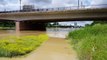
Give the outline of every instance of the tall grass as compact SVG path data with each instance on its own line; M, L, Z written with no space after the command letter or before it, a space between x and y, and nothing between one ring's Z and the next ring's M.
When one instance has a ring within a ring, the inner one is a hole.
M11 57L24 55L28 53L29 53L34 50L39 46L42 44L40 43L42 43L47 40L48 40L48 36L46 35L41 35L37 36L24 36L19 38L15 37L7 37L0 40L0 57Z
M72 45L74 45L74 47L76 50L80 59L81 60L107 60L107 24L102 25L100 24L96 24L96 25L80 29L81 30L77 30L69 33L68 37L71 42Z

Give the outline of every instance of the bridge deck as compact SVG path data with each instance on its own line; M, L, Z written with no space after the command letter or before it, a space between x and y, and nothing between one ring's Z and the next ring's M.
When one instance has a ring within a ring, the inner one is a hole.
M14 20L21 21L28 20L43 21L58 21L56 20L61 21L67 21L68 19L68 21L72 20L70 21L75 20L89 20L94 19L92 20L96 19L94 20L101 19L107 19L107 8L98 8L96 9L86 9L72 10L57 11L53 11L41 12L35 12L37 11L33 12L21 12L7 13L0 13L0 19L3 20Z

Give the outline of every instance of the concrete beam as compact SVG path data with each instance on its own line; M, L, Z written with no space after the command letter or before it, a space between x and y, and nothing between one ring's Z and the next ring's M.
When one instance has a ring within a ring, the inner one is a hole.
M19 21L28 20L43 21L49 22L47 21L60 21L61 20L66 21L70 20L69 21L77 20L81 20L82 22L82 20L95 19L97 20L102 19L107 19L107 8L100 8L102 9L98 8L100 9L85 9L73 10L61 11L57 11L43 12L25 12L11 13L0 13L0 19L9 20L21 20Z

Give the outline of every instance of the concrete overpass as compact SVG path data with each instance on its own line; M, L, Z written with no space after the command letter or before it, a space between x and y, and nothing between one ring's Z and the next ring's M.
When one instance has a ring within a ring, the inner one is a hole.
M107 8L97 8L95 9L80 9L76 10L78 9L70 10L56 11L42 11L36 12L38 11L28 12L18 12L4 13L0 13L0 20L5 20L3 21L10 20L17 22L16 23L16 31L19 31L21 29L26 29L26 26L29 26L30 23L27 23L27 24L24 22L22 21L28 21L43 22L49 22L64 21L74 21L81 20L79 21L90 20L106 20L107 18ZM36 26L41 25L41 26L44 24L39 24ZM31 26L33 26L32 24ZM22 27L24 28L21 28Z
M98 8L96 9L80 9L76 10L78 9L74 10L70 10L56 11L50 11L42 12L44 11L36 12L20 12L6 13L0 13L0 20L6 20L21 21L25 21L30 20L41 21L45 22L52 21L69 21L82 20L82 21L85 20L100 20L101 19L102 20L107 19L107 8Z

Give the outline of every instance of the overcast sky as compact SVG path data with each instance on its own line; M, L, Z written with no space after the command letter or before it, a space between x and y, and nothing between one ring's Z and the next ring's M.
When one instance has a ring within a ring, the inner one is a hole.
M22 0L22 5L26 5L30 4L31 5L35 5L36 8L45 8L58 7L63 7L76 6L78 5L78 0ZM8 10L16 10L20 9L20 2L19 1L21 0L0 0L0 11L5 10L5 9ZM107 1L107 0L80 0L80 4L82 1L83 5L87 5L89 7L92 5L107 4ZM85 22L78 22L80 26L81 25L85 25L87 23L92 23L88 21L83 21ZM100 7L107 7L107 5L106 6L102 5L103 6L97 6ZM66 24L66 22L62 23L65 24ZM70 22L69 24L71 24ZM67 22L67 24L68 24L68 23ZM73 23L72 22L72 24L73 24Z
M41 8L39 7L43 8L56 7L62 7L73 6L77 6L78 4L78 0L22 0L22 5L28 4L32 4L36 6L35 7L39 8L37 7ZM0 0L0 10L5 10L3 9L10 10L15 10L19 9L20 3L19 1L21 0ZM95 4L94 5L98 4L96 5L101 4L107 4L107 0L80 0L80 4L81 2L85 5L89 5L88 6ZM104 6L99 6L102 7Z

